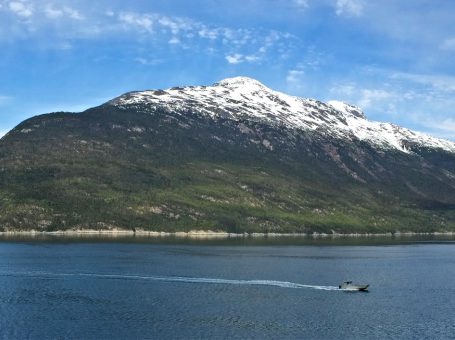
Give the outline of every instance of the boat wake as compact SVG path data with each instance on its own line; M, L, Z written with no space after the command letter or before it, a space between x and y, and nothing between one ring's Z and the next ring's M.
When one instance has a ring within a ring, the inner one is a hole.
M253 286L270 286L283 288L300 289L304 288L311 289L331 291L335 290L339 291L339 287L333 286L309 285L285 281L265 280L241 280L227 279L211 278L195 277L173 276L154 276L132 275L110 274L82 273L60 273L38 272L0 272L0 276L26 276L40 278L60 278L65 277L82 278L86 277L91 278L106 279L129 280L144 280L151 281L174 282L190 283L209 284L248 285Z

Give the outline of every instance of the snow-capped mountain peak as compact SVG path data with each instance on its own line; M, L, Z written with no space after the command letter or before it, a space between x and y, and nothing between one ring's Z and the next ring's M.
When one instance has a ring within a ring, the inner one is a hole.
M346 115L353 115L360 118L366 118L363 112L359 107L339 101L333 100L326 103L328 104L337 110L345 114Z
M243 76L237 76L239 77L227 78L222 80L214 84L214 86L222 86L232 88L240 88L247 89L245 88L256 89L266 89L267 87L263 84L255 79Z
M455 153L455 143L435 138L387 123L378 122L367 120L361 109L355 106L338 101L331 101L325 103L312 99L305 99L288 95L271 89L254 79L246 77L235 77L222 80L210 86L199 86L175 87L164 90L154 90L131 92L114 99L106 104L124 108L135 108L142 111L155 112L158 108L175 114L184 115L190 112L215 119L222 118L237 121L243 119L258 121L275 126L284 126L291 129L317 131L340 139L349 140L357 139L365 141L378 148L398 150L402 152L409 153L413 146L438 148Z

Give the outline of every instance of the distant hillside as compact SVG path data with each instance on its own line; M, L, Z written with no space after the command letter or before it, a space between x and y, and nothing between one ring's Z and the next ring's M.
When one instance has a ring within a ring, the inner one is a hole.
M176 231L200 229L239 232L341 232L455 231L455 144L420 134L390 124L368 121L359 108L339 102L322 103L318 101L293 97L271 90L254 80L242 77L223 80L213 85L127 93L100 106L80 113L53 113L34 117L23 122L0 140L0 230L23 230L108 229L113 228Z

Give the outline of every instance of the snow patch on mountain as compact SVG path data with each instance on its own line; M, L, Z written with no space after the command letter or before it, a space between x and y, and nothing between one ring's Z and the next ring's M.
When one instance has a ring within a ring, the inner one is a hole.
M210 86L173 87L165 90L150 90L127 93L110 101L107 104L125 108L135 107L140 110L148 110L152 111L158 108L178 114L196 113L216 119L221 117L234 120L245 119L264 122L276 126L285 126L289 128L305 130L315 130L343 139L357 139L369 142L373 146L385 149L395 149L409 154L411 145L433 148L439 148L451 152L455 152L455 143L435 138L387 123L376 122L368 120L360 108L338 101L332 101L325 103L312 99L306 99L289 95L270 89L258 81L247 77L227 78Z
M328 104L337 110L343 113L348 116L352 115L361 118L366 118L362 110L359 108L355 106L339 101L332 100L327 103Z

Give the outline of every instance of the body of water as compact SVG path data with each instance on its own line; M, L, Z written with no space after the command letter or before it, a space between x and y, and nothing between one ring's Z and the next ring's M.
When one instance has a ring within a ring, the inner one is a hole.
M369 240L328 241L288 239L253 241L238 240L201 241L197 242L153 239L95 240L53 238L36 240L26 239L0 240L0 339L35 338L63 338L86 339L113 338L309 338L313 339L368 338L432 339L455 338L455 241L420 240L376 242ZM337 287L344 280L371 284L369 293L340 291Z

